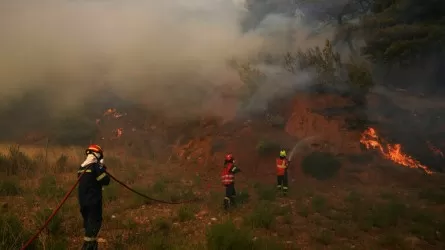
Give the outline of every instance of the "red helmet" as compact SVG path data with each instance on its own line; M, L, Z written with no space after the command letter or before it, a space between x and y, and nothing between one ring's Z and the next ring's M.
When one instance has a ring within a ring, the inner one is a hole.
M87 155L93 153L99 153L102 157L103 155L103 151L101 147L99 145L93 144L94 145L90 145L85 151Z
M225 157L225 161L228 162L232 162L234 159L232 154L227 154Z

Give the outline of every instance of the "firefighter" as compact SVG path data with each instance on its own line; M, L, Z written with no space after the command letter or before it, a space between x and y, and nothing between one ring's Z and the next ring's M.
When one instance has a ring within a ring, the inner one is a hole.
M224 167L221 176L222 183L225 187L225 194L224 201L223 205L225 210L228 210L230 207L235 205L235 201L236 193L234 180L235 176L235 174L241 171L235 164L235 161L232 155L233 154L228 154L225 156Z
M110 178L107 174L105 165L103 163L103 151L99 145L90 145L86 150L86 159L81 165L78 171L78 177L83 173L84 173L79 182L78 192L78 196L81 214L83 218L83 224L85 232L84 242L81 250L98 250L97 236L102 224L102 188L110 183Z
M286 195L288 190L288 174L287 170L288 168L289 162L286 157L287 155L285 150L281 150L279 156L280 157L276 159L277 179L277 188L280 192L282 190L284 195Z

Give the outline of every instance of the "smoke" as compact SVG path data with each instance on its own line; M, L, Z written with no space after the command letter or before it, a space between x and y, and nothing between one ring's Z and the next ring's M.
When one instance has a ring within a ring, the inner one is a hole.
M248 14L243 6L244 1L218 0L170 0L166 1L148 0L107 1L17 0L12 1L0 0L0 94L0 98L18 96L31 89L40 88L56 110L77 106L93 95L100 95L104 87L111 88L122 96L156 107L165 112L174 111L181 113L189 107L185 104L204 102L207 91L220 86L228 85L236 87L242 85L237 72L228 65L230 59L248 60L264 50L279 53L293 46L304 47L318 44L304 39L310 31L300 26L297 34L289 35L289 30L296 25L295 20L279 15L269 15L256 29L243 33L240 23ZM265 91L259 103L274 96L265 97ZM299 78L287 82L299 83Z

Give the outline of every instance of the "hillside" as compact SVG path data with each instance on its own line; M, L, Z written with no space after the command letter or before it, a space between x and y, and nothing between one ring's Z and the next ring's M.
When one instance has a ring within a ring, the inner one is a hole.
M112 112L106 113L99 124L102 142L106 151L106 162L111 173L132 187L152 197L175 201L197 197L200 201L182 205L160 204L144 200L115 183L105 188L104 223L100 235L102 249L387 249L442 249L445 230L444 203L445 189L440 188L444 177L440 174L427 175L418 169L410 169L385 159L379 154L360 146L360 133L346 130L342 119L328 119L309 110L325 107L326 103L341 103L342 98L325 96L318 100L308 94L299 94L279 110L275 110L262 119L258 117L240 118L223 123L218 120L204 118L184 125L170 124L164 119L151 119L140 132L144 120L138 120L130 113L112 116ZM10 149L14 155L9 155L5 144L3 151L2 166L11 166L19 172L1 181L2 223L5 237L1 241L2 249L15 249L42 224L50 212L75 180L76 167L83 159L83 148L29 145ZM35 243L47 249L77 249L81 243L82 229L76 199L74 194L53 221ZM228 213L222 211L223 190L219 182L221 159L226 152L233 152L243 171L237 178L239 207ZM275 192L274 159L280 147L289 149L301 140L290 170L290 194L283 198ZM119 128L123 131L119 137L112 132Z

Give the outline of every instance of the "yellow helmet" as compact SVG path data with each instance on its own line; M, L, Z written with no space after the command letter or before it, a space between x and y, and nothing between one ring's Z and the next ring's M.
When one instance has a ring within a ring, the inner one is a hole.
M286 157L286 155L287 155L285 150L281 150L280 153L280 157Z

